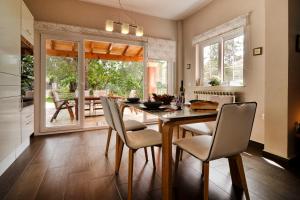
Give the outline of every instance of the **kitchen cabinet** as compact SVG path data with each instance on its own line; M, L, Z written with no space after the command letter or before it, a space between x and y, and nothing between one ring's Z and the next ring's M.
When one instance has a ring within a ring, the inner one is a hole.
M0 176L4 173L7 168L11 165L30 143L30 136L33 132L33 105L23 108L21 104L21 35L33 44L33 17L24 3L20 0L1 0L0 13L0 95Z
M14 97L0 98L0 154L0 173L1 175L4 170L5 166L9 165L11 161L11 157L14 156L15 158L15 150L21 143L21 118L20 114L21 106L21 101L20 96L16 96L18 97Z
M33 105L29 105L29 106L24 107L21 112L21 128L22 142L28 139L29 139L30 135L34 132L34 107Z
M22 0L22 19L21 24L22 30L21 32L23 37L29 42L33 45L34 43L34 18L32 14L31 13L28 8Z

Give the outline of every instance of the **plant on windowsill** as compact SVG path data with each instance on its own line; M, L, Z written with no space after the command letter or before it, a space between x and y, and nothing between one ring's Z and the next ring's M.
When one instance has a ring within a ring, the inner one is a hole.
M212 77L209 82L210 85L213 86L219 86L221 82L220 81L218 77Z

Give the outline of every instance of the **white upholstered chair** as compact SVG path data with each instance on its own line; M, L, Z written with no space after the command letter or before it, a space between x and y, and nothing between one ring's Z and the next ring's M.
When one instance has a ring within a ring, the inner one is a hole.
M106 121L109 127L108 132L107 142L106 145L105 156L109 155L108 154L108 153L110 142L112 131L114 130L116 131L114 124L109 106L108 99L107 97L101 97L102 107L103 107L104 115ZM124 123L125 129L126 131L130 131L146 129L147 127L146 125L140 122L133 120L125 120ZM147 151L145 147L145 151L146 161L148 161Z
M242 159L240 154L247 149L253 125L257 105L254 101L249 103L244 103L224 104L222 107L217 119L217 124L213 135L200 135L189 138L178 140L173 143L177 146L176 149L175 172L177 170L179 162L180 153L182 150L203 161L202 170L202 176L204 180L203 194L205 200L208 199L209 164L210 161L222 158L228 158L229 162L232 183L237 186L243 189L245 193L246 199L250 199L245 176L243 166Z
M122 154L123 145L125 144L129 149L128 172L128 199L131 200L132 198L132 188L133 170L134 154L138 149L147 147L151 147L152 158L154 167L155 170L155 165L154 146L161 146L162 141L161 138L162 138L160 133L154 130L150 129L145 129L137 131L127 131L123 122L122 115L120 111L117 103L113 100L108 99L109 107L111 111L114 125L118 135L116 148L119 149L120 154L118 155L119 159L115 161L117 163L115 172L117 175L120 166L120 162Z
M194 136L195 135L212 135L216 125L216 122L214 121L210 122L207 122L197 123L182 125L179 127L182 128L182 137L184 138L186 134L187 130L188 131ZM207 100L217 102L219 103L218 108L219 110L224 104L229 103L233 103L234 101L234 100L233 96L217 95L210 95L207 99Z

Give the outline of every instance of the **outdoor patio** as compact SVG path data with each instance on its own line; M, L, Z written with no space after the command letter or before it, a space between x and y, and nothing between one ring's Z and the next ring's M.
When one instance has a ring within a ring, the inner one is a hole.
M50 122L51 118L55 112L56 110L54 105L55 104L50 102L46 102L46 127L50 127L74 125L78 124L78 123L77 119L71 120L69 114L67 110L61 110L56 119L52 122ZM107 128L107 124L103 115L103 111L102 109L96 110L85 110L84 124L84 128ZM157 117L153 115L145 113L145 112L136 111L128 109L125 109L124 114L124 119L131 119L146 123L147 124L152 124L157 123ZM74 114L75 112L74 106L72 109Z

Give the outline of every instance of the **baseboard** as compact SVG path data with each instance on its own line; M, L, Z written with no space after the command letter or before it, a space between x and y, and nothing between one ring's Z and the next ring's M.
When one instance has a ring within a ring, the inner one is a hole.
M264 147L264 144L254 141L250 140L248 145L254 148L255 148L260 151L263 151Z
M24 151L30 144L30 138L27 139L13 151L4 159L0 162L0 177L13 163Z
M295 157L289 158L291 159L281 157L271 153L264 151L263 150L263 155L264 157L276 162L277 163L284 167L287 167L291 165L296 162L297 162L297 158Z
M15 151L14 151L11 153L5 158L0 162L0 176L9 168L11 164L15 161L16 157Z
M30 144L30 138L28 138L24 141L23 141L21 145L19 145L16 149L16 160L23 152Z

